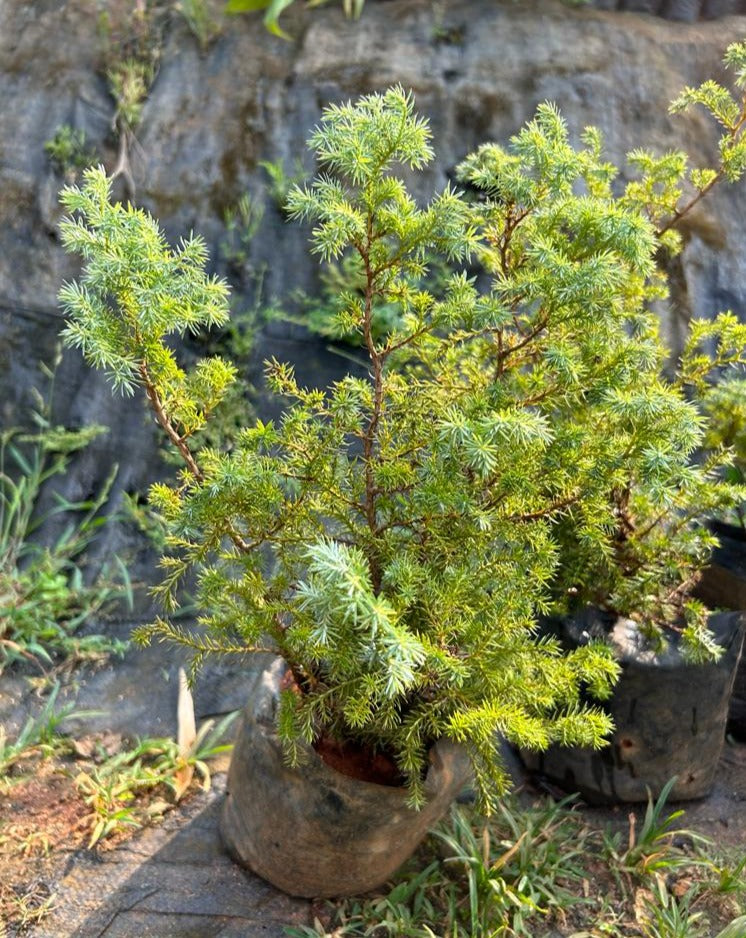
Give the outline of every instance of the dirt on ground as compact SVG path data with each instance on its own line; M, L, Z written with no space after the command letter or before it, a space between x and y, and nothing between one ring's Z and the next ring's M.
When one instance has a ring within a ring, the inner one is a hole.
M3 872L0 882L0 935L11 929L20 931L43 919L53 906L56 884L64 874L71 858L88 841L87 818L90 813L74 786L71 774L66 773L57 762L36 764L33 776L13 782L0 791L0 866Z
M78 785L81 775L92 775L102 762L116 755L127 743L119 734L91 734L69 742L69 752L46 759L39 755L23 761L0 785L0 938L24 933L47 916L55 906L57 885L82 855L101 858L131 839L141 827L159 823L165 815L177 807L173 794L163 786L135 793L137 812L132 814L134 823L117 824L92 846L91 842L97 819L93 805ZM194 778L180 805L200 787L198 778ZM213 767L225 770L228 759L220 759Z

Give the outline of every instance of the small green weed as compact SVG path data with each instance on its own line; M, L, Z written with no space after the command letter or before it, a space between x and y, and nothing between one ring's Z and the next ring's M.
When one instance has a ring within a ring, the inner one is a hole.
M163 814L182 799L194 771L201 777L203 790L209 790L210 772L206 760L230 749L232 745L219 742L237 714L231 713L216 725L211 721L206 722L186 751L182 753L176 740L170 739L144 739L131 748L105 760L100 766L79 773L75 779L76 787L91 810L89 848L128 827L139 827ZM160 793L170 796L144 799L144 795Z
M540 807L520 809L516 803L506 800L501 803L497 817L482 827L478 836L468 818L462 813L455 813L449 829L434 832L447 850L446 864L451 864L465 875L468 888L468 912L466 902L462 902L461 918L468 920L469 934L484 937L501 934L530 935L528 920L537 916L546 916L584 900L567 887L582 881L584 874L582 861L586 850L587 835L571 811L567 810L570 798L557 804L547 803Z
M179 0L176 8L185 21L188 27L197 40L200 50L204 53L210 45L221 33L221 25L215 18L210 8L208 0Z
M708 924L702 912L691 912L691 904L698 891L696 887L691 887L679 900L670 894L662 878L657 879L654 900L646 903L646 915L641 926L645 938L707 938Z
M725 856L703 856L703 861L712 878L710 888L719 895L727 895L746 898L746 851L742 856L733 858Z
M261 202L254 198L247 191L238 201L235 206L227 208L224 212L225 235L220 244L220 252L226 263L239 270L249 263L251 244L259 229L264 213L264 208Z
M67 720L88 717L98 714L92 711L75 711L72 705L66 705L59 710L55 709L60 686L56 682L39 716L28 718L17 738L12 742L8 740L4 728L0 725L0 782L7 785L12 779L12 774L22 777L18 770L21 764L35 758L47 758L68 750L70 746L69 739L60 733L61 724Z
M656 801L649 799L642 825L637 833L634 814L630 815L630 827L628 844L625 850L620 850L620 836L606 835L605 847L612 864L622 871L643 876L659 870L670 870L683 865L690 865L694 862L690 854L674 845L675 841L694 843L708 843L707 839L692 831L672 826L685 813L680 808L664 816L663 811L672 788L676 781L674 776L665 785Z
M465 809L454 810L451 819L436 830L415 859L398 873L393 883L377 895L330 904L327 918L322 911L313 926L286 929L293 938L540 938L562 934L574 938L708 938L715 933L710 914L722 922L734 914L728 903L744 864L714 858L704 837L694 837L701 854L692 857L670 840L692 834L672 827L683 812L664 813L670 784L655 802L651 800L639 834L624 851L609 852L610 833L587 826L570 799L523 806L515 799L506 799L493 818L485 819ZM746 938L746 918L738 918L716 938Z
M115 125L120 128L120 132L126 128L130 132L134 131L140 123L143 108L153 76L149 63L134 59L125 59L113 63L108 69L106 74L108 85L116 107L114 119Z
M85 447L105 429L96 425L72 431L51 424L52 371L42 366L51 387L46 399L35 393L37 408L32 415L38 429L33 434L10 428L0 435L0 674L6 665L19 659L51 663L54 656L68 658L95 657L124 650L124 644L99 635L77 636L78 629L109 602L124 597L131 603L131 591L125 566L115 559L121 585L115 583L107 567L88 585L83 577L83 553L108 519L102 512L115 476L116 468L94 498L72 502L55 493L53 507L44 514L37 509L43 485L66 471L70 455ZM71 519L51 545L46 546L37 539L46 522L56 515Z
M302 185L308 178L309 174L304 168L300 159L296 158L294 162L292 173L286 170L284 161L280 159L273 161L260 161L259 165L265 170L269 179L269 194L278 209L284 212L289 193L297 185Z
M51 893L48 885L40 880L36 880L22 887L0 881L0 938L6 938L6 934L25 934L29 928L40 923L52 910L54 906L54 897ZM5 923L14 927L14 932L5 932Z
M76 129L67 124L62 124L57 130L54 136L44 144L44 148L55 170L61 174L67 182L74 182L80 172L96 163L96 155L92 146L88 143L85 133L82 129Z

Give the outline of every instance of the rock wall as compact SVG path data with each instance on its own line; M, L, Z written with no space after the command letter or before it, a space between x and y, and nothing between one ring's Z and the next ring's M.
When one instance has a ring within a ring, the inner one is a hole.
M558 102L575 138L589 122L603 128L612 159L641 144L663 149L684 146L701 162L712 158L718 132L702 113L671 118L665 107L684 85L723 75L720 56L728 43L746 35L746 16L686 25L636 14L566 6L554 0L464 0L446 5L420 0L370 1L358 23L346 21L338 7L290 11L286 23L294 41L285 42L265 34L256 17L233 18L204 53L178 16L159 22L160 59L131 154L138 202L158 216L170 238L193 230L205 235L219 271L225 268L218 249L225 232L222 214L247 190L260 198L268 185L259 160L311 163L303 143L325 104L400 83L415 90L419 111L431 120L438 160L417 183L423 195L444 184L461 158L485 139L507 139L545 98ZM50 360L61 323L55 300L61 281L75 274L75 263L59 249L56 193L61 181L44 153L44 143L65 123L84 130L110 169L117 159L111 128L113 103L102 75L111 51L102 50L95 0L6 0L0 7L0 382L0 412L4 426L22 417L39 359ZM120 463L119 489L143 490L158 469L152 430L139 403L111 397L103 379L67 353L57 381L56 409L67 424L102 422L113 430L78 459L63 486L70 497L85 495L104 479L113 460ZM687 246L673 273L675 290L667 315L673 339L682 316L712 314L726 307L746 312L746 262L742 248L746 223L746 187L715 192L687 227ZM304 230L288 225L270 202L248 260L255 269L266 266L262 294L268 299L314 282L315 262L307 256ZM301 379L320 382L346 367L295 326L274 323L258 339L257 360L270 353L297 359ZM115 13L133 5L112 2Z
M692 22L700 20L710 20L732 15L741 15L746 13L746 2L742 0L592 0L593 6L599 9L643 13L662 17L671 21Z

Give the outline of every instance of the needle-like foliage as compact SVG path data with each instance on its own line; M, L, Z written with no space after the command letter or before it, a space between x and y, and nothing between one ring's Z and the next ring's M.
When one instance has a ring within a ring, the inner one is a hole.
M493 327L469 338L465 364L472 386L484 388L490 399L490 415L506 404L530 408L535 420L552 429L550 441L537 455L529 476L521 475L523 489L545 492L561 510L555 531L562 557L553 587L556 609L564 612L589 603L637 620L644 631L659 644L675 629L682 634L684 650L696 661L719 654L706 629L706 610L689 595L716 542L703 519L738 499L738 490L722 481L715 470L728 454L718 453L701 465L694 460L704 432L696 401L724 369L744 361L746 329L731 312L695 322L675 374L668 375L669 356L651 302L666 297L666 280L656 265L657 251L677 252L682 244L675 226L719 179L736 181L746 169L746 104L712 81L699 88L687 90L673 108L702 103L725 126L717 168L687 171L687 155L673 152L660 157L640 149L629 156L641 174L616 196L612 184L618 170L602 158L602 139L596 128L585 129L580 150L571 146L565 123L553 105L541 105L535 118L506 147L486 144L461 165L460 176L481 194L474 213L482 238L481 259L494 278L489 299L497 310ZM725 63L737 70L736 85L742 94L746 81L746 43L729 46Z
M64 243L87 260L83 276L60 293L69 319L65 337L126 391L139 384L186 469L175 486L155 485L151 496L172 531L161 591L168 609L186 569L199 568L203 631L195 635L161 619L145 633L191 646L197 665L208 652L274 650L286 659L295 681L283 694L278 728L291 756L324 733L392 752L418 804L428 745L444 734L467 745L487 804L505 784L496 749L497 731L523 747L542 748L553 742L601 745L610 720L581 695L607 696L618 670L607 647L593 644L569 654L535 635L536 614L588 601L636 618L657 639L678 627L694 659L714 655L701 608L686 598L713 540L694 517L733 498L733 490L691 460L702 434L699 414L686 395L706 388L717 370L743 359L744 329L731 314L694 325L676 377L665 377L666 350L649 303L666 295L655 252L679 248L674 226L719 178L734 179L743 171L743 111L736 113L716 86L685 95L726 121L719 169L693 172L694 195L684 196L686 158L633 154L642 176L617 197L598 131L588 129L576 150L556 109L546 104L506 148L489 143L463 163L461 177L483 195L474 205L448 187L422 207L408 192L399 170L418 171L432 158L429 129L400 87L326 110L311 139L320 170L311 185L290 192L288 213L313 225L312 250L327 262L353 257L362 282L338 307L339 331L358 335L370 365L367 379L346 377L324 391L299 386L289 365L268 362L268 385L288 403L281 421L247 426L230 453L195 447L193 439L236 376L230 364L210 358L187 375L179 366L167 338L226 318L226 287L204 273L205 249L195 238L173 251L147 214L111 202L109 184L101 169L87 172L83 187L64 190L63 202L76 215L62 226ZM492 290L482 295L459 267L476 254L493 275ZM427 289L428 260L440 257L453 271L435 294ZM742 83L746 49L736 45L727 54Z
M213 359L191 376L178 369L167 336L224 317L224 287L205 276L203 249L194 241L173 252L146 214L111 202L108 181L101 170L88 171L83 188L64 191L63 203L76 216L62 227L65 246L84 255L86 267L78 283L64 288L60 297L70 320L65 337L124 388L141 384L167 436L183 457L186 469L175 486L155 485L151 497L170 524L172 554L164 559L163 598L173 604L175 587L190 564L199 566L204 632L197 635L160 620L147 633L192 646L198 662L207 652L273 649L286 659L298 686L284 692L278 727L293 756L298 740L310 742L323 733L389 750L406 776L414 803L420 802L428 746L443 735L462 741L472 755L478 782L487 803L505 786L495 743L497 730L520 745L541 749L553 741L600 746L611 725L600 709L580 702L581 689L607 696L617 671L606 647L593 645L567 655L553 642L534 637L536 611L544 610L558 555L551 532L561 505L550 477L555 430L525 394L503 396L472 381L461 350L467 337L493 329L505 315L503 305L481 297L465 274L454 272L437 299L422 287L426 256L440 255L457 268L477 247L470 206L449 188L421 207L409 194L397 168L419 169L432 158L428 126L414 114L411 96L397 88L326 110L312 140L321 171L311 185L291 192L290 213L313 222L312 249L325 259L354 253L365 275L365 286L345 307L346 325L359 333L370 364L367 379L346 377L324 391L300 387L288 365L268 362L268 383L288 404L281 421L248 426L230 453L190 450L190 438L234 374L229 366ZM392 332L374 329L376 310L395 301L402 311ZM641 237L653 241L644 223L638 222ZM544 466L544 484L537 484L537 466Z

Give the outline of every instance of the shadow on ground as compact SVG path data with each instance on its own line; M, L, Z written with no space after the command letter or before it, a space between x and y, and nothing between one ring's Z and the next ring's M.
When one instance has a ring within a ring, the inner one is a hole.
M70 870L60 883L57 904L51 915L31 933L37 938L178 938L283 938L286 925L310 924L311 903L289 898L235 864L223 851L218 831L218 817L225 786L225 775L216 777L211 792L198 794L157 828L149 829L114 850L102 853L82 850L73 860Z

